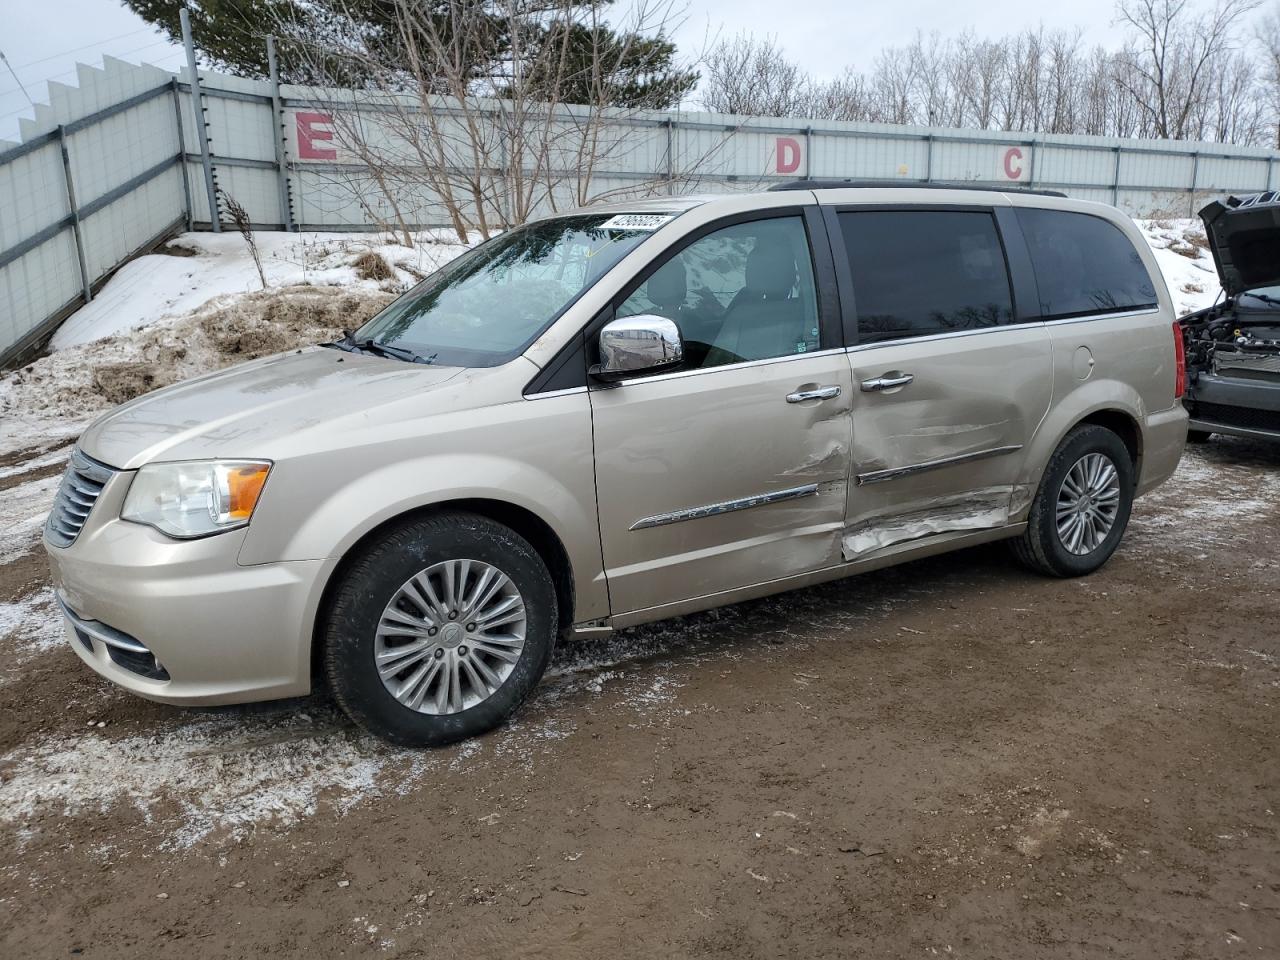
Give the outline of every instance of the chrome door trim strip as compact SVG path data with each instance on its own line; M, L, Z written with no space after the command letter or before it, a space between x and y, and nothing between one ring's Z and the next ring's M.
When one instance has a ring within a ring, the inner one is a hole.
M1080 316L1058 318L1041 321L1047 326L1068 325L1082 322L1111 319L1120 319L1157 314L1162 310L1158 305L1133 309L1099 312Z
M630 530L640 530L737 511L814 495L818 494L818 484L815 483L702 506L644 518L631 525Z
M1099 312L1080 316L1045 320L1039 319L931 334L915 337L901 337L865 343L854 343L845 348L848 355L886 347L913 343L928 342L979 335L987 335L1010 331L1111 319L1119 319L1156 314L1160 313L1161 307Z
M754 360L708 367L680 370L648 376L639 375L635 377L619 380L608 387L634 385L678 379L789 362L813 357L837 355L846 351L843 347L828 348Z
M863 485L881 482L931 470L993 457L1010 454L1022 449L1022 443L994 448L923 462L901 467L868 472L857 475L857 485Z
M878 341L852 344L844 349L847 354L854 354L888 347L982 335L989 335L1006 332L1034 329L1043 327L1043 321L1036 320L1022 323L997 325L931 334L914 337L900 337Z

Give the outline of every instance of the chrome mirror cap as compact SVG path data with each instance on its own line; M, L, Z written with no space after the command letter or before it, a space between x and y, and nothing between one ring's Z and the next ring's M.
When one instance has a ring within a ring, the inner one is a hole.
M599 340L600 362L591 369L592 375L603 380L617 379L637 373L676 366L683 361L683 344L678 326L672 320L659 316L642 314L612 320L600 331Z

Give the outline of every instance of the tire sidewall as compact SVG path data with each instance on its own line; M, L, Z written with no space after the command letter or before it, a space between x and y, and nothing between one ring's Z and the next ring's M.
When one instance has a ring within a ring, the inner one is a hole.
M1119 436L1103 427L1091 425L1074 430L1060 446L1051 461L1040 490L1032 522L1038 528L1035 532L1049 563L1061 576L1080 576L1093 572L1105 564L1118 547L1126 529L1133 503L1135 486L1134 464L1127 448ZM1119 474L1120 496L1116 518L1107 536L1100 545L1088 554L1078 555L1068 550L1062 542L1057 529L1056 504L1062 485L1070 469L1083 457L1091 453L1101 453L1109 458Z
M324 632L326 674L340 705L359 725L397 744L412 746L442 745L480 734L500 725L522 704L539 680L551 658L558 621L554 585L538 553L513 531L485 518L463 514L451 514L407 522L371 546L350 568L335 593ZM466 558L488 563L510 577L525 602L526 636L521 658L499 689L482 702L453 715L422 714L401 704L384 685L375 666L374 642L378 623L386 606L400 586L416 574L439 562Z

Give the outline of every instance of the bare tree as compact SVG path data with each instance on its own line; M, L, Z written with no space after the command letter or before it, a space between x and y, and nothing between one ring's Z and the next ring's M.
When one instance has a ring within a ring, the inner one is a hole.
M707 55L704 66L704 81L700 96L702 107L713 112L765 116L793 116L805 113L810 103L812 84L800 67L785 56L775 39L768 37L758 39L744 33L721 41Z
M336 142L355 159L358 171L345 177L349 190L380 224L395 228L408 244L411 208L442 209L461 240L475 232L484 238L528 219L535 210L577 206L610 192L596 187L602 168L627 148L626 120L646 108L644 72L651 49L656 62L663 52L661 39L675 23L674 0L641 0L631 5L622 26L604 24L601 4L559 0L464 0L443 4L420 0L385 0L401 57L390 64L358 33L338 49L332 40L314 52L313 74L331 63L354 65L370 88L332 105ZM632 183L625 188L640 193L657 189L654 183ZM502 58L494 61L495 34L501 37ZM670 89L654 83L665 97Z
M1220 0L1210 12L1199 14L1189 0L1120 0L1117 9L1119 20L1137 33L1137 44L1133 51L1132 74L1126 78L1128 92L1152 122L1154 136L1181 140L1187 136L1189 123L1206 94L1210 75L1232 49L1239 20L1259 6L1261 0Z
M1270 122L1270 131L1267 139L1271 145L1280 147L1280 5L1277 5L1268 16L1263 19L1257 30L1257 36L1261 49L1261 82Z

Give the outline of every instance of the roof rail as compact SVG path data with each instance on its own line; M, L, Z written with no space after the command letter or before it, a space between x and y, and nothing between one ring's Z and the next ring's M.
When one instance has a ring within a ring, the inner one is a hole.
M897 187L901 188L963 190L1008 193L1017 193L1064 198L1068 195L1060 191L1011 186L982 185L971 182L905 182L895 179L876 180L847 178L843 179L798 179L779 182L769 186L768 191L808 190Z

